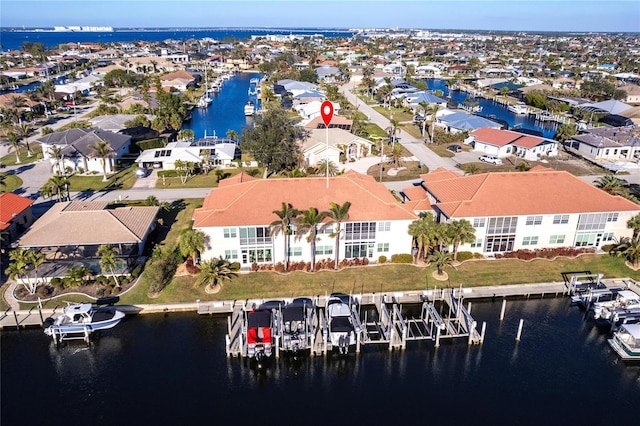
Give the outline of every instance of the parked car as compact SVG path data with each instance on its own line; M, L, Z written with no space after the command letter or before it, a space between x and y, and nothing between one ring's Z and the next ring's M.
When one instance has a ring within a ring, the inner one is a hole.
M484 155L479 157L480 161L496 165L501 165L502 161L499 157L491 155Z
M136 171L136 176L139 178L143 178L149 176L151 172L152 171L146 168L138 168Z
M462 151L462 147L460 145L456 144L452 144L447 147L447 151L448 150L452 152L457 153Z

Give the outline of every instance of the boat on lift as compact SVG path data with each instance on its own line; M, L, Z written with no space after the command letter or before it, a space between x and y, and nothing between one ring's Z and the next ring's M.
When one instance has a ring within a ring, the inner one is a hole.
M517 102L517 103L507 106L507 110L517 115L525 115L529 112L528 108L525 103L521 102Z
M97 304L83 303L70 304L63 308L62 314L54 318L50 317L45 320L43 325L45 334L52 337L56 341L79 339L88 340L90 334L96 331L110 329L119 324L121 320L125 317L125 313L117 309L113 304L120 299L116 296L111 298L98 299Z
M255 104L251 101L247 101L244 107L244 115L247 116L253 116L255 113Z
M612 349L619 355L622 360L640 360L640 324L626 324L621 326L618 330L613 333L613 338L607 340Z
M356 345L357 339L361 332L361 326L357 312L355 310L356 305L354 299L349 295L338 293L334 293L328 298L326 311L328 328L328 333L325 337L331 345L332 349L336 347L340 354L346 354L350 352L350 349Z
M315 307L313 301L308 298L296 298L281 309L282 331L282 350L292 352L294 355L301 351L312 349L314 334L314 325Z

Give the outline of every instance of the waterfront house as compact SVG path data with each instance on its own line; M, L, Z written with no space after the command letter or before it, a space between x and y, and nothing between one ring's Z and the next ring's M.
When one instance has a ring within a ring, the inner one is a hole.
M113 173L118 160L129 151L131 138L130 136L97 129L85 128L74 128L64 131L51 133L36 140L41 144L44 159L49 159L56 168L63 170L69 166L73 171L102 173L102 159L95 156L93 147L100 141L107 142L113 152L113 156L105 159L105 168L107 173ZM59 148L61 157L58 161L52 157L52 151L54 147Z
M444 129L448 132L453 134L457 134L483 128L501 129L502 125L494 121L463 111L442 110L437 113L435 126Z
M328 127L330 128L338 128L349 131L351 130L353 124L353 120L345 117L334 114ZM308 129L322 129L326 128L322 117L318 115L312 119L301 124Z
M60 272L62 266L92 265L95 273L100 273L95 267L100 257L97 252L100 246L107 245L118 249L118 257L130 266L142 252L149 235L155 228L157 215L160 208L152 206L132 207L132 206L109 208L107 201L72 201L56 203L37 220L17 242L19 247L37 250L44 254L46 261L50 263L50 276L60 276L56 271Z
M580 155L590 160L603 162L606 161L612 162L621 161L636 161L640 156L640 126L635 125L620 127L604 127L590 128L570 138L566 144Z
M567 172L537 166L528 172L491 173L461 176L451 171L440 169L421 176L422 180L419 185L424 192L423 199L416 195L414 187L406 189L413 195L408 207L428 199L439 223L465 219L475 227L475 242L461 246L460 250L480 253L486 256L523 249L536 249L566 247L587 247L598 248L632 235L633 231L627 227L627 221L640 213L640 206L620 196L613 196Z
M473 146L475 151L488 155L494 155L500 157L504 157L508 155L515 155L526 160L536 161L544 157L553 157L558 155L558 142L553 140L512 131L484 127L470 132L470 135L473 139Z
M194 74L183 70L172 72L164 75L160 77L161 83L163 89L167 90L172 88L179 91L186 91L188 87L195 86L197 83L197 79Z
M351 201L348 220L341 224L340 259L366 258L375 263L382 254L389 258L394 254L411 253L411 236L407 233L408 225L417 218L414 213L396 200L383 184L376 182L374 178L350 170L341 175L328 178L324 177L270 179L257 179L243 173L224 180L205 197L202 207L193 212L193 228L202 231L208 238L209 244L202 253L202 259L211 259L220 257L239 262L245 271L253 265L273 265L284 261L284 250L285 238L283 234L272 235L268 226L279 218L272 212L281 210L283 203L290 203L295 209L304 210L314 207L321 211L329 210L331 201L341 205ZM316 245L316 261L335 258L334 226L330 226L324 231L319 233ZM305 235L297 234L294 227L290 242L290 262L311 261L310 245Z
M32 211L32 207L34 200L10 193L0 193L0 229L5 235L2 239L2 246L8 245L18 237L32 224L34 219Z
M190 162L200 164L204 161L208 161L212 166L230 167L232 162L240 157L238 146L233 140L225 138L210 137L194 141L178 141L168 143L165 147L145 150L136 158L135 162L142 168L154 168L168 170L174 170L176 161Z

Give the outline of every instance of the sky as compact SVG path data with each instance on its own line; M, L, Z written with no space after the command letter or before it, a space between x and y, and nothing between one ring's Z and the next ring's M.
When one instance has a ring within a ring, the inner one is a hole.
M640 32L640 0L583 0L579 1L561 0L500 0L496 1L474 0L418 0L408 1L378 0L293 0L289 1L249 0L220 1L214 0L74 0L0 0L0 27L49 27L65 25L128 27L140 28L159 27L248 27L273 28L288 27L341 28L399 28L534 31L615 32Z

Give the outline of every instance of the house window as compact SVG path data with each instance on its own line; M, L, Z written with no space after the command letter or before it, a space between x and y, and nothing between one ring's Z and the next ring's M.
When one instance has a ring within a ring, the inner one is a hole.
M488 225L487 234L515 234L517 225L517 217L498 217L496 218L490 218Z
M377 252L380 253L384 253L389 252L389 243L378 243L377 246Z
M225 250L225 259L228 260L237 260L238 258L238 251L236 250Z
M374 243L366 242L350 242L345 244L345 258L361 258L366 257L370 258L373 257L373 253Z
M542 216L527 216L525 225L540 225L542 222Z
M512 251L514 244L515 240L515 236L511 235L506 235L504 236L491 236L487 237L486 241L485 252L505 252Z
M569 221L569 215L554 215L553 222L553 224L567 224Z
M608 233L604 233L602 237L602 241L605 242L613 241L614 239L614 233L612 232Z
M248 227L246 228L240 228L240 245L265 244L272 244L272 239L269 233L269 227Z
M391 223L387 221L388 222L379 222L378 225L378 231L381 232L389 232Z
M289 247L288 251L289 251L288 255L291 256L297 257L302 256L302 248L299 246L295 247Z
M523 237L523 242L521 243L525 246L532 245L537 245L538 241L538 237L536 236L530 236L526 237Z
M565 235L551 235L549 240L549 244L563 244L565 240Z
M354 223L347 223L345 229L345 240L375 240L376 232L376 222L356 222Z
M325 246L316 246L316 255L329 255L333 254L333 248L331 245L327 245Z
M236 228L224 228L223 230L224 238L235 238L237 237Z
M473 248L477 248L482 247L483 241L483 239L482 238L478 238L474 241L476 242L471 243L471 247Z
M596 213L594 214L583 214L579 217L577 229L580 230L602 230L606 227L606 223L610 221L609 218L610 213ZM617 221L617 215L615 219ZM613 216L610 217L613 219Z
M263 263L272 261L272 252L270 248L252 247L242 249L242 264L253 263Z
M618 217L619 213L615 212L616 213L608 213L607 218L607 222L616 222L618 221Z
M484 228L485 226L485 218L474 218L473 225L474 228Z

